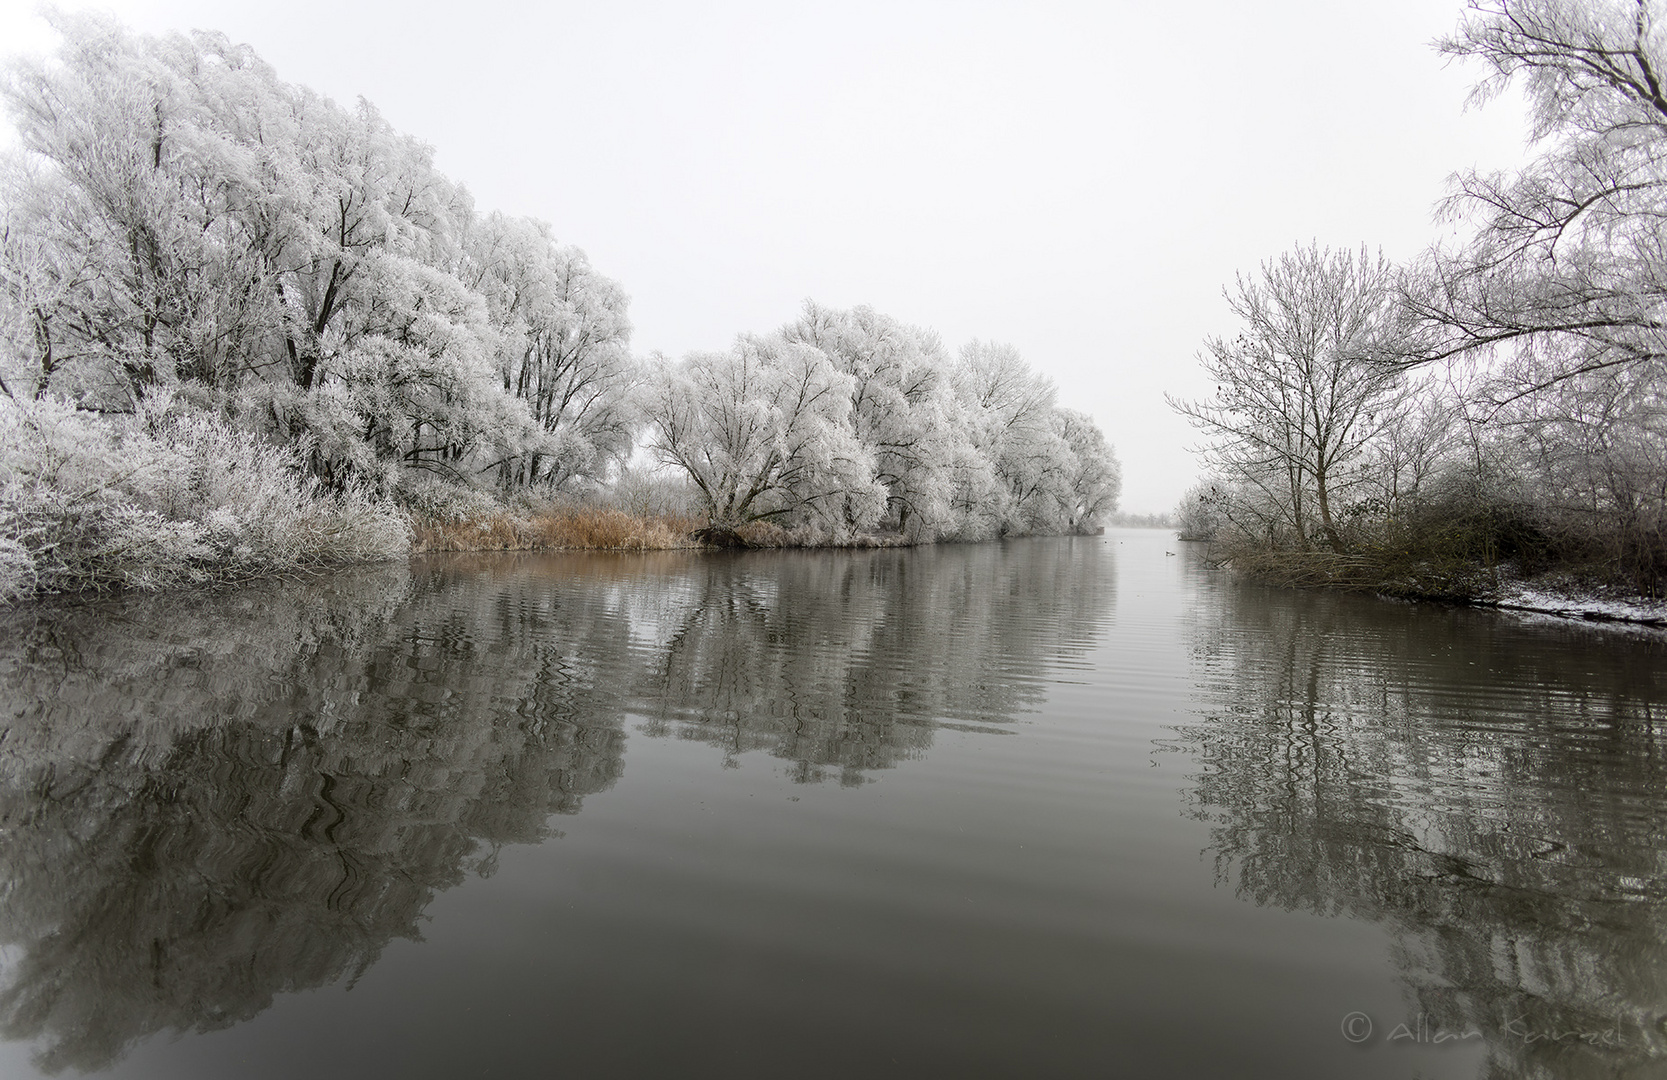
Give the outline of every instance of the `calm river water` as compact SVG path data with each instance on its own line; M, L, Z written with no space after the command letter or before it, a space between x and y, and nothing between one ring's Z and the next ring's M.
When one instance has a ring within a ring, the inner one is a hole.
M228 593L13 611L0 622L0 1072L154 1078L779 1077L1635 1077L1667 1075L1667 650L1660 635L1236 584L1165 533L1131 530L1095 537L869 552L448 557Z

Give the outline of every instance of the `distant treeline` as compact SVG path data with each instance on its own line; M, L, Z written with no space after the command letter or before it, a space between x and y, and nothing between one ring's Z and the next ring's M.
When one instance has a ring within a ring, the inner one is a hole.
M1172 513L1155 513L1141 514L1118 511L1107 516L1106 523L1112 526L1134 528L1173 529L1177 527L1176 516Z
M1272 260L1227 292L1240 331L1206 342L1201 361L1218 389L1210 399L1172 402L1203 433L1210 472L1176 511L1184 536L1221 540L1230 561L1275 578L1426 594L1474 595L1507 574L1559 573L1659 597L1667 586L1667 250L1660 224L1667 215L1667 97L1660 88L1667 56L1667 25L1653 0L1485 0L1471 6L1441 52L1483 64L1480 99L1519 85L1526 93L1539 154L1518 172L1458 175L1442 210L1461 238L1400 267L1370 253L1303 247Z
M368 102L349 109L282 80L249 49L211 32L143 38L99 17L51 15L64 43L53 59L14 61L1 91L21 145L0 164L0 597L111 582L147 585L405 550L409 520L480 520L556 499L597 501L647 458L687 490L687 509L727 532L761 522L797 542L844 542L870 533L908 542L1092 529L1117 505L1120 465L1091 417L1059 406L1053 385L1007 346L973 342L953 359L933 334L870 310L807 306L796 321L717 353L645 360L632 355L626 293L541 222L476 210L467 191L435 168L431 148L392 129Z

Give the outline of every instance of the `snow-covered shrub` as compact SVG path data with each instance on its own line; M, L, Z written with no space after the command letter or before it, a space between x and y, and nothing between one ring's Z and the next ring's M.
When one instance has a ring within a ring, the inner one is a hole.
M135 416L108 418L51 400L0 403L0 599L68 589L120 586L151 589L173 584L239 579L280 570L402 554L410 544L404 517L357 490L328 494L298 470L298 451L273 446L200 411L170 411L167 398L148 401Z
M415 518L447 522L475 521L504 515L507 507L490 493L444 480L429 472L408 471L399 477L395 489L397 501Z

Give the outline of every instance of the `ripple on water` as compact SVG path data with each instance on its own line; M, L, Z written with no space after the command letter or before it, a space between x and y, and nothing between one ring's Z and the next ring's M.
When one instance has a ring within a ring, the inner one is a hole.
M1250 587L1211 570L1158 532L1121 531L1097 537L895 551L452 557L225 594L14 612L0 640L0 924L7 963L0 1031L39 1054L36 1067L189 1078L268 1068L272 1075L517 1073L559 1057L581 1075L631 1075L713 1060L732 1074L985 1074L1479 1075L1474 1053L1424 1057L1341 1041L1334 1012L1403 1008L1435 1028L1483 1031L1493 1076L1645 1072L1667 1059L1667 867L1661 642L1466 611ZM1520 1016L1537 1031L1619 1030L1624 1047L1512 1039L1502 1020ZM216 1031L214 1039L153 1040L153 1034Z

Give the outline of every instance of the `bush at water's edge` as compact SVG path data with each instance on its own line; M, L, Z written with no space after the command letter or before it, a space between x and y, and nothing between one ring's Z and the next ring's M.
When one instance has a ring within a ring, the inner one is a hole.
M1227 528L1210 535L1179 537L1208 543L1208 559L1260 583L1281 587L1342 589L1399 599L1513 608L1557 614L1655 624L1667 623L1667 599L1660 596L1659 552L1616 529L1603 532L1548 528L1546 522L1477 503L1466 508L1450 507L1386 523L1376 529L1348 529L1341 550L1270 543Z
M358 489L330 492L302 474L296 449L276 446L200 411L169 412L166 399L147 403L131 416L106 417L59 402L0 399L0 603L45 593L233 582L272 573L405 555L410 546L410 525L397 508Z

